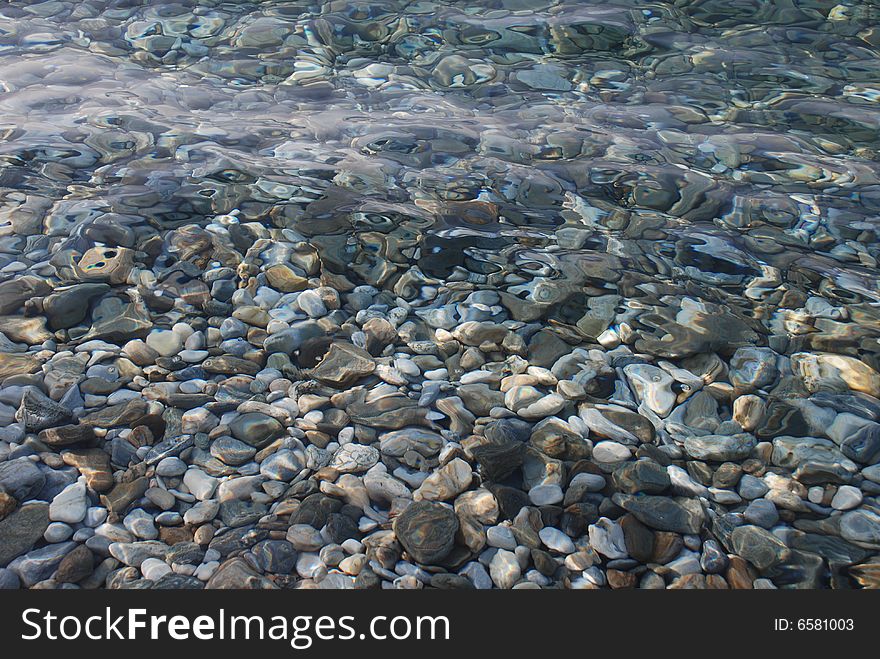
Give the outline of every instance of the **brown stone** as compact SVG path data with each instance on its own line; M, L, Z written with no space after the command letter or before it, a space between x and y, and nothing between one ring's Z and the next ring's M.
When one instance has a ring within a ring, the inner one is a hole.
M336 342L331 345L327 353L313 371L312 376L317 380L325 384L338 388L351 386L360 379L374 372L376 365L371 355L364 350L346 342Z
M635 574L614 569L608 569L606 575L609 586L613 589L632 589L636 587L638 580Z
M101 495L102 504L112 513L121 514L127 509L129 505L141 497L145 492L149 485L149 479L145 477L141 477L129 482L118 483L107 495Z
M134 250L122 247L97 246L87 250L79 260L76 266L76 275L79 280L83 281L106 282L112 284L120 284L125 283L134 265Z
M725 574L725 578L730 587L734 589L752 589L755 576L746 560L736 555L729 555L729 565Z
M172 546L180 542L193 542L193 534L192 530L184 526L170 527L163 527L165 526L159 528L159 539L167 545Z
M0 353L0 380L15 375L20 375L32 373L40 368L41 363L37 358L30 354Z
M706 589L707 585L705 575L701 574L686 574L674 580L668 587L668 589Z
M92 441L95 437L94 429L90 426L84 425L69 424L43 430L38 433L39 440L48 445L55 447L86 443Z
M224 562L214 573L206 584L206 589L273 589L277 588L273 582L255 571L242 558L233 558Z
M62 559L55 575L55 580L62 583L75 583L80 581L91 575L94 570L94 557L91 551L84 545L78 545Z
M308 280L296 274L291 268L284 264L277 264L266 268L265 272L266 278L270 286L279 291L286 293L301 291L308 287Z
M62 451L61 456L65 464L76 467L85 478L87 486L95 492L105 492L114 486L114 480L110 465L110 456L101 449L93 448L91 449L74 449Z
M46 319L42 317L27 318L19 316L0 316L0 331L12 341L18 343L26 343L30 345L40 344L50 339L54 336L46 327Z
M654 533L630 514L625 514L619 521L624 534L625 543L630 556L643 563L650 562L654 553Z
M16 507L18 502L13 496L2 490L0 490L0 521L7 517Z
M683 546L683 541L680 535L671 532L659 531L654 533L654 549L651 561L654 563L665 564L676 558L679 554Z

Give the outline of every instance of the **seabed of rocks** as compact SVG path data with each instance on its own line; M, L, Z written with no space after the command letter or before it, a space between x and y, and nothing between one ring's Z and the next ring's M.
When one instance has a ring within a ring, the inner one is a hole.
M880 586L880 291L877 286L879 34L864 2L613 2L496 0L478 3L344 2L15 2L0 10L0 588L502 588L843 588Z

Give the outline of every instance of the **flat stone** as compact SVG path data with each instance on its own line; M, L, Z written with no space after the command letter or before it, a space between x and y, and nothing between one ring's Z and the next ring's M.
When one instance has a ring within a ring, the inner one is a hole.
M241 441L231 437L220 437L211 444L210 452L212 456L231 466L240 466L252 460L257 451L257 449Z
M29 458L20 458L0 463L0 487L16 499L20 501L26 501L36 496L42 489L46 482L46 477L35 464Z
M880 515L871 510L863 509L859 509L846 512L840 517L840 536L860 546L875 548L880 548Z
M757 443L753 435L743 433L729 436L717 435L693 436L684 439L684 450L691 457L698 460L720 462L725 462L729 461L740 462L748 458Z
M49 525L49 505L42 502L26 503L0 522L0 567L7 565L11 560L33 548L34 544L42 538Z
M205 585L205 589L276 589L277 587L272 581L259 574L241 558L231 558L220 565Z
M260 465L260 473L270 479L277 481L289 482L295 478L303 468L301 461L293 451L284 449L277 451L265 459Z
M474 457L479 463L481 472L485 478L491 481L502 481L522 466L525 444L517 441L509 441L502 443L491 442L474 447L471 451Z
M621 494L616 494L611 498L616 504L633 514L636 518L648 527L662 531L668 531L686 534L699 534L705 515L701 505L697 500L644 495L636 496Z
M71 420L72 414L70 410L32 388L27 388L15 416L16 420L23 423L26 430L33 432L64 424Z
M551 551L561 554L572 554L575 550L575 546L571 538L560 530L552 527L546 526L539 531L539 536L543 544Z
M51 577L58 567L65 556L77 546L77 542L65 542L50 545L30 552L13 560L9 565L9 569L17 574L24 586L28 588Z
M85 483L76 482L68 486L55 496L49 507L49 520L73 524L81 522L85 517L89 504Z
M90 426L69 424L40 431L38 436L41 442L53 447L61 447L92 442L95 438L94 429Z
M380 455L379 451L375 447L354 443L350 443L342 446L335 452L329 464L330 467L341 473L360 473L366 471L375 465L379 461Z
M94 571L94 556L90 550L84 545L79 545L64 556L59 565L55 575L55 580L60 583L77 583L90 576Z
M614 483L619 491L630 494L635 494L641 492L648 494L659 494L663 492L670 486L671 482L666 469L652 460L639 460L637 461L623 464L613 472Z
M114 486L114 480L110 465L110 456L101 449L73 449L62 452L62 458L65 464L76 467L85 478L87 486L95 492L105 492Z
M114 513L119 514L123 513L128 507L132 503L144 495L149 485L149 479L145 477L141 477L129 482L123 483L119 483L108 493L101 496L101 501L105 508Z
M352 385L359 380L375 371L376 365L372 357L367 351L345 342L334 342L320 363L313 369L312 376L317 380L325 384L338 388L344 388Z
M444 501L455 497L469 487L473 477L470 465L460 458L455 458L432 473L424 480L422 484L413 494L414 500Z

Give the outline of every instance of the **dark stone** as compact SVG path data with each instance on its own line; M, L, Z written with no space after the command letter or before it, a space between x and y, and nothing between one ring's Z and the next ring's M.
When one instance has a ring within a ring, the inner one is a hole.
M845 439L840 445L841 451L845 456L861 464L875 464L880 458L880 424L868 424L858 429Z
M613 474L613 481L619 491L631 494L642 492L649 494L659 494L665 491L670 485L670 479L665 468L650 460L646 459L625 463L616 469Z
M293 513L290 518L290 525L301 524L306 524L318 529L322 528L327 522L331 514L339 511L342 507L342 502L338 499L333 498L320 493L316 493L308 496L303 500L298 510Z
M257 564L264 572L271 573L288 574L294 572L298 554L292 544L284 540L265 540L255 545L251 550Z
M228 500L220 503L219 516L225 525L234 528L250 525L256 522L267 513L268 509L265 504L250 501L232 500Z
M256 412L242 414L235 418L229 426L231 432L234 437L258 449L265 447L284 432L284 428L280 422L268 415Z
M564 510L559 522L561 530L571 537L578 537L586 533L588 526L596 522L600 516L599 510L595 504L587 502L581 502L569 505Z
M485 487L490 490L497 500L499 507L499 519L504 520L513 519L519 513L522 508L530 505L530 501L527 494L521 490L504 485L493 484L489 484Z
M550 577L554 575L559 566L551 554L543 550L535 548L531 548L531 554L532 560L538 572L545 576Z
M17 500L24 501L32 498L41 491L45 484L47 478L36 465L29 458L24 457L0 463L0 487Z
M744 525L736 528L731 534L731 547L734 552L762 571L778 565L789 558L791 553L788 547L769 531L754 525Z
M429 565L438 563L449 555L454 545L454 537L459 525L458 520L452 509L438 503L420 501L412 504L402 513L395 518L393 526L397 539L416 562Z
M461 589L472 590L475 588L471 581L465 577L459 575L447 573L442 573L431 576L430 585L435 588L449 590Z
M497 482L503 480L522 466L525 447L523 442L510 441L506 443L489 443L478 446L472 449L472 453L480 465L481 472L487 480Z
M527 358L530 364L545 368L549 368L561 357L568 354L572 351L572 347L558 336L556 333L546 329L542 329L535 333L531 338L528 345L528 354Z
M134 502L144 495L149 485L149 479L145 477L141 477L129 482L123 483L119 483L107 494L101 496L101 500L104 506L110 511L117 514L121 514Z
M340 544L348 539L353 539L360 540L363 534L359 531L357 521L346 515L338 513L331 513L328 518L326 525L326 530L331 540L335 543Z
M377 576L373 570L366 566L364 566L355 579L354 585L354 589L361 590L366 590L381 589L381 579Z
M654 529L686 534L699 534L705 514L700 503L696 500L645 495L635 496L620 494L615 494L612 498L613 502L631 513L645 525Z
M91 551L84 545L79 545L64 557L58 567L55 577L56 581L63 583L76 583L91 575L94 570L94 557Z
M257 543L267 538L269 531L248 527L241 528L232 528L217 535L209 542L209 549L216 549L223 556L227 556L235 552L250 548Z
M0 567L5 566L15 558L31 549L41 539L49 524L48 510L49 504L41 502L24 504L0 522Z
M532 430L532 425L520 419L506 418L489 423L484 430L484 435L490 442L498 444L504 444L510 442L517 442L524 443L529 440Z
M170 564L178 563L179 564L198 565L204 560L205 552L197 543L184 541L174 544L167 552L165 558L166 562Z
M80 324L87 318L92 301L110 291L111 287L105 283L82 283L62 291L58 291L44 298L43 303L44 312L48 320L48 325L53 331L70 328Z
M645 563L649 562L654 552L654 533L637 519L633 514L627 514L620 518L619 522L623 531L626 547L629 555L639 561Z
M17 411L15 418L24 424L26 431L34 432L63 424L71 420L72 414L70 410L49 398L34 388L27 388L23 394L20 406Z
M172 573L164 575L153 583L152 590L197 590L206 588L204 583L195 577Z

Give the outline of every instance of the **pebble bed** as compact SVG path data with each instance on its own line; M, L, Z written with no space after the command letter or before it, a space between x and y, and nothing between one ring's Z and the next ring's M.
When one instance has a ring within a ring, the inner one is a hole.
M875 2L806 0L796 2L504 0L450 2L9 0L0 9L0 588L508 589L851 588L880 586L880 292L877 269L880 204L880 23Z

